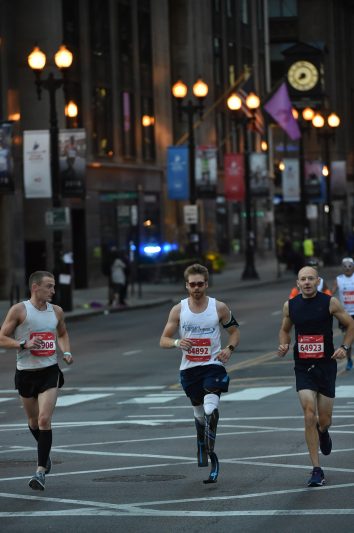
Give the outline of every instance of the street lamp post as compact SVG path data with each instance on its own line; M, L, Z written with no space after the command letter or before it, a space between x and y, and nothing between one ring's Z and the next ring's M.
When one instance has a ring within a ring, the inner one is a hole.
M188 119L188 141L189 163L189 200L191 205L196 205L197 201L195 171L195 149L194 126L194 115L198 113L201 118L203 116L204 100L208 93L208 86L200 77L193 86L193 93L197 100L195 104L190 98L185 106L182 103L189 90L182 80L178 80L172 87L172 93L177 102L177 108L179 115L186 114ZM200 239L198 231L197 224L190 224L189 242L190 252L194 255L199 256L201 252Z
M326 239L327 241L327 250L325 256L325 261L327 265L334 264L335 258L332 249L334 241L332 218L332 208L331 185L330 153L330 141L334 138L335 130L340 124L340 120L339 116L332 112L327 117L327 119L319 113L315 114L312 120L312 124L317 130L320 137L323 138L324 144L324 165L323 174L326 178L326 189L327 233Z
M248 135L250 131L254 130L255 114L260 105L260 100L258 96L250 92L246 99L246 105L251 113L249 117L243 118L244 122L248 127L244 128L244 146L245 168L245 202L246 224L245 255L245 266L241 278L243 280L260 279L255 267L254 255L255 241L255 235L253 230L251 209L252 205L252 193L250 185L250 167L249 160L250 152ZM227 104L230 110L234 111L241 110L242 102L239 96L235 92L228 97Z
M65 70L71 66L73 59L73 55L63 44L55 55L55 63L57 67L62 73L62 78L56 78L51 71L46 79L42 79L41 75L46 63L46 56L36 45L28 58L28 63L35 75L35 82L37 89L37 96L40 101L42 88L48 91L49 95L50 113L50 164L51 174L52 202L53 208L57 208L61 207L61 191L59 171L60 167L58 142L59 136L58 123L56 107L56 91L64 85ZM62 244L62 230L56 229L53 232L53 247L54 265L53 272L56 278L59 276L61 269ZM72 310L71 291L71 284L68 286L61 286L59 281L59 298L55 298L64 310ZM64 298L65 290L69 288L70 292L69 297Z

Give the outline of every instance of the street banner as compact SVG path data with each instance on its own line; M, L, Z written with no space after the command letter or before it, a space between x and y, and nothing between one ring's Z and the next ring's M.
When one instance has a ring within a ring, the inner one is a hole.
M284 158L283 161L285 169L282 172L282 184L283 202L299 202L301 197L300 192L300 173L299 160L294 158Z
M202 198L215 198L217 185L217 151L215 146L198 146L196 149L196 165L195 169L196 187L197 197Z
M305 190L307 199L311 201L311 203L320 203L325 201L326 195L326 187L325 178L322 173L323 167L323 163L320 161L305 161Z
M23 132L23 149L24 171L24 186L25 198L52 198L50 162L50 138L48 130L28 130Z
M267 162L267 155L264 153L259 153L255 152L249 154L250 191L253 196L269 196L269 182Z
M333 197L337 198L341 198L347 195L347 188L346 165L346 160L340 161L332 161L330 165L330 175L331 193Z
M0 126L0 194L5 193L14 192L14 170L12 150L13 142L13 127L11 123L2 123Z
M83 198L85 194L86 160L86 133L84 129L69 129L67 130L60 130L59 135L59 153L60 169L61 191L63 197L75 197Z
M245 172L244 155L237 153L230 153L224 155L224 169L225 175L224 190L226 199L232 201L236 201L243 202L245 195L245 188L244 184Z
M167 150L167 174L168 194L168 198L172 200L185 200L189 199L189 154L187 146L169 146Z
M292 140L296 140L300 138L301 134L299 126L292 113L292 104L290 100L286 83L284 81L274 93L264 106L264 108L267 112L275 121L287 134Z

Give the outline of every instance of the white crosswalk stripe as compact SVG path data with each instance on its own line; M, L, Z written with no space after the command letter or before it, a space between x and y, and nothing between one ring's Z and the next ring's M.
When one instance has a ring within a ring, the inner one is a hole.
M245 401L259 400L272 395L278 394L287 390L292 389L292 387L286 386L280 387L259 387L249 388L236 392L224 395L222 398L222 401Z
M112 396L112 392L111 394L78 394L62 396L58 397L57 403L57 407L65 407L94 400L100 399L105 397Z

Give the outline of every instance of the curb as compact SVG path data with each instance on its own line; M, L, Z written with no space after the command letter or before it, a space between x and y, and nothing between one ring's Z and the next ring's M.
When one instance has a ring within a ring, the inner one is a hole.
M107 306L103 306L99 308L91 309L79 309L66 313L64 312L66 322L80 320L85 318L89 318L93 316L106 315L115 313L119 313L127 311L132 311L138 309L148 308L163 305L167 303L170 303L174 300L171 298L161 298L153 301L149 301L138 303L122 308L112 308Z

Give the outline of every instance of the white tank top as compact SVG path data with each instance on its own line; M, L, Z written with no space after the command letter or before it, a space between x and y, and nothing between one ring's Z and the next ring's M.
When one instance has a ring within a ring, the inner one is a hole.
M27 350L27 349L18 350L17 355L17 370L39 369L57 364L56 342L57 328L58 321L52 304L47 303L47 309L40 311L28 300L23 302L26 309L26 317L22 324L17 327L14 334L14 338L19 341L24 340L30 340L33 336L40 337L42 341L42 346L38 349Z
M349 315L354 315L354 274L347 276L343 274L336 277L338 288L339 298L344 308Z
M194 346L188 352L183 350L182 360L181 361L180 370L202 365L215 364L224 366L222 362L216 360L216 356L220 353L221 349L219 319L216 307L216 302L215 298L208 297L208 304L206 309L200 313L193 313L189 307L188 298L181 300L181 308L179 333L181 337L194 339Z

